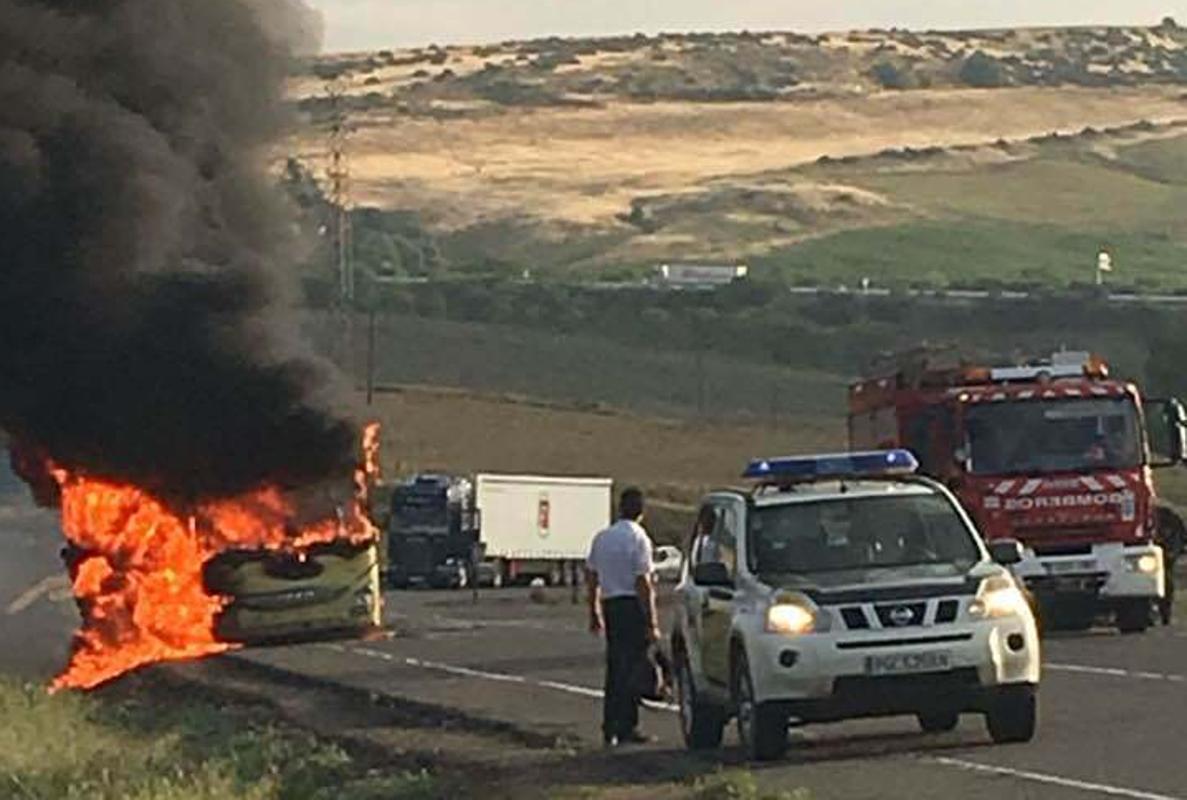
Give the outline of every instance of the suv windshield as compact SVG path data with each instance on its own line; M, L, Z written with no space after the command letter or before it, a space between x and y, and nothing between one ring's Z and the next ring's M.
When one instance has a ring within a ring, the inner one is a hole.
M1131 398L1126 397L1079 400L1050 400L989 403L968 408L966 424L971 452L972 471L976 474L1044 473L1085 470L1134 468L1141 465L1142 446L1136 408Z
M941 495L866 497L789 504L756 508L751 515L751 544L755 572L760 575L780 575L940 564L958 565L964 571L981 559L981 552L972 533L950 502Z

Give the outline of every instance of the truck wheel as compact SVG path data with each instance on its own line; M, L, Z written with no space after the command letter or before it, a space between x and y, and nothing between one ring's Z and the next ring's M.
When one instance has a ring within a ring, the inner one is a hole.
M564 586L564 574L562 565L558 564L554 564L550 566L547 576L547 584L551 587Z
M680 712L681 731L686 747L691 750L704 750L717 748L721 745L725 724L725 714L720 710L700 702L697 696L690 666L686 657L681 657L678 662L676 678Z
M1086 600L1066 599L1056 599L1045 602L1040 605L1041 613L1040 618L1044 632L1048 631L1081 632L1091 629L1095 621L1096 611L1095 604Z
M918 714L917 719L922 731L929 734L950 732L956 728L959 722L959 713L952 711L939 711Z
M1034 686L1008 686L1000 688L986 715L986 722L990 735L994 742L999 744L1029 742L1034 736L1037 725L1037 693Z
M746 757L752 761L771 761L781 757L787 752L789 721L787 715L771 704L757 702L750 670L744 652L739 651L735 658L733 683L739 736Z
M1151 625L1152 610L1150 601L1146 599L1126 601L1116 612L1116 624L1122 634L1135 634L1145 632Z

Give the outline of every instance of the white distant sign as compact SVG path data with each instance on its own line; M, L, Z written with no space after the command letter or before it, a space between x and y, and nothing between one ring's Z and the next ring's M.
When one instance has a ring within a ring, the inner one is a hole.
M747 277L749 271L746 265L721 265L664 264L659 267L658 272L660 280L670 285L699 286L718 286L727 284Z
M1096 283L1098 286L1103 285L1105 273L1112 273L1113 267L1111 255L1105 251L1101 251L1098 255L1096 278Z

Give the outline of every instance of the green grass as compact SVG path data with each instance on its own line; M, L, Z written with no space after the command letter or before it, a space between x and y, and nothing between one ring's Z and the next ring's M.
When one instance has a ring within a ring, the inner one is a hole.
M769 418L774 411L787 416L835 415L843 405L846 382L838 375L743 361L729 356L710 353L699 360L695 352L632 346L599 339L595 324L588 335L565 334L480 323L465 323L406 316L387 316L378 325L376 371L380 383L427 384L522 395L589 406L605 406L651 413L686 415L702 411L709 416ZM703 374L703 394L697 386Z
M1000 282L1060 287L1093 282L1097 254L1103 247L1113 255L1115 270L1110 282L1129 288L1170 291L1187 287L1187 136L1094 150L1091 140L1043 144L1032 157L1004 164L967 164L943 154L907 168L887 164L886 159L837 166L805 168L799 174L816 179L826 178L873 191L915 217L903 223L851 229L813 239L753 260L755 264L807 282L857 282L864 276L884 285L942 286Z
M1151 141L1129 146L1121 149L1118 154L1119 162L1135 173L1143 176L1150 180L1187 187L1187 141L1181 138Z
M176 691L136 694L118 698L67 693L50 696L41 688L22 685L0 677L0 796L17 800L399 800L416 800L440 796L434 779L426 774L368 770L340 748L293 729L280 727L256 712L191 697Z
M1088 159L1073 151L1065 156L1042 156L1032 160L968 170L876 174L857 178L856 183L931 214L1022 222L1042 220L1045 224L1073 229L1108 232L1183 230L1182 206L1187 200L1187 188L1151 181L1120 165L1097 159ZM1180 151L1187 153L1187 140L1176 140Z
M802 282L825 284L845 283L853 287L865 276L878 285L940 287L964 284L1023 283L1044 286L1063 286L1093 282L1097 254L1103 246L1112 253L1116 270L1109 279L1113 284L1150 289L1179 289L1187 287L1187 242L1173 240L1154 232L1101 231L987 218L969 218L957 220L929 221L847 231L809 241L751 261L760 270L773 270Z
M731 770L721 772L709 777L700 779L695 782L690 796L691 800L811 800L811 793L804 789L769 791L762 789L751 771Z

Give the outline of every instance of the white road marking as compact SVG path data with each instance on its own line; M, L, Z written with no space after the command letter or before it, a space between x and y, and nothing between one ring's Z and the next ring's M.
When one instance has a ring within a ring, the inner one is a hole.
M24 592L10 603L6 609L6 615L11 616L23 612L43 596L52 601L59 602L70 597L71 585L67 576L61 575L55 575L45 578Z
M339 645L325 645L336 652L352 653L366 657L392 662L397 662L409 667L441 672L461 677L466 677L498 682L526 685L549 689L589 698L600 699L604 698L604 692L599 689L553 681L540 681L528 679L524 676L493 672L407 657L401 658L383 651L364 647L346 647ZM644 701L643 705L654 710L678 712L680 707L675 704Z
M1078 780L1049 774L996 766L951 757L928 757L929 761L946 766L954 767L969 771L1010 777L1021 780L1117 797L1130 798L1134 800L1184 800L1181 796L1166 795L1147 791Z
M923 756L922 761L978 773L998 775L1015 779L1134 800L1187 800L1184 796L1167 795L1124 787L1086 781L1050 774L990 765L958 758L929 756ZM598 689L559 682L530 680L524 676L492 672L406 657L402 658L374 648L328 644L323 646L336 652L349 653L390 662L398 662L410 667L425 669L465 677L545 688L594 699L603 699L604 692ZM1113 677L1137 677L1180 682L1186 680L1183 676L1154 673L1135 673L1120 669L1088 667L1077 665L1049 664L1045 668L1061 671L1101 674ZM643 705L654 710L679 713L679 705L645 701Z
M1043 668L1050 671L1143 680L1159 681L1175 683L1187 683L1187 676L1175 674L1150 671L1135 671L1117 668L1057 663L1044 663Z

